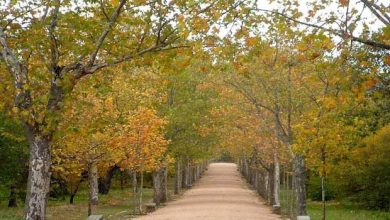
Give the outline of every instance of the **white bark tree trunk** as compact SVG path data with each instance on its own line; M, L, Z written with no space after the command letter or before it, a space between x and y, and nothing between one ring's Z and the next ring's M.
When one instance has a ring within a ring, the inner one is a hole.
M294 182L296 197L296 205L297 215L303 215L301 216L307 215L306 208L306 173L303 156L299 155L295 155L294 160Z
M51 164L50 143L48 140L46 140L39 135L35 134L31 128L27 128L26 131L30 145L30 149L29 170L26 200L25 209L25 220L45 220L46 209L48 198L50 186L50 178L51 174L50 169Z
M176 161L175 172L175 187L174 192L175 194L179 194L180 192L182 180L182 173L180 164L180 160L178 160Z
M95 162L91 162L88 166L88 173L89 191L89 203L88 216L92 214L92 207L98 204L98 173L97 166Z
M138 199L139 213L143 213L143 206L142 208L143 202L143 189L144 177L144 173L143 169L141 169L140 174L140 186L138 191L139 193L138 197L139 197Z
M132 190L134 195L136 194L138 190L137 183L137 173L138 172L134 171L132 173Z
M274 206L276 206L280 207L280 201L279 197L280 187L280 166L277 149L275 149L274 152Z

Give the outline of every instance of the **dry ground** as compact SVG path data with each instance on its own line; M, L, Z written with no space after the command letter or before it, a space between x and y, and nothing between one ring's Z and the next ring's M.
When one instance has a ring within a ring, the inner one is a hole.
M281 218L272 213L270 207L266 206L255 193L247 187L247 185L240 175L235 164L229 163L214 163L209 166L208 172L207 170L201 179L197 182L193 188L185 192L184 195L177 200L169 203L164 207L148 215L136 219L138 220L220 220L276 220Z

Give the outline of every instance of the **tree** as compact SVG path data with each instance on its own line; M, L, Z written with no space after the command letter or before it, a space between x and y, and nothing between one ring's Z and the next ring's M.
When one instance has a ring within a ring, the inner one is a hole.
M103 91L104 83L100 84L100 88L98 87L99 81L90 80L79 83L69 98L71 100L77 100L77 105L64 101L65 109L62 113L63 120L59 124L58 131L54 136L53 163L55 173L71 185L77 188L83 178L83 173L87 172L88 176L89 190L89 209L88 214L91 214L93 205L97 205L98 201L98 167L105 172L114 163L116 154L110 144L113 133L112 127L114 126L116 117L112 98L105 93L96 92L96 87ZM75 194L73 189L71 194Z
M126 117L123 127L118 135L114 139L115 146L118 152L121 156L117 164L124 169L128 169L142 173L141 174L141 183L139 191L139 210L142 214L143 173L146 171L153 171L157 170L164 165L162 160L167 149L168 142L164 137L164 128L167 122L163 119L158 117L154 109L139 108L132 114Z
M390 206L389 189L390 189L389 172L387 168L389 164L388 158L390 153L389 138L389 125L386 126L378 130L376 133L365 138L362 143L363 145L353 150L352 169L350 170L351 174L349 180L354 179L355 184L355 189L358 189L359 200L368 207L377 209L378 208L382 210L388 210Z

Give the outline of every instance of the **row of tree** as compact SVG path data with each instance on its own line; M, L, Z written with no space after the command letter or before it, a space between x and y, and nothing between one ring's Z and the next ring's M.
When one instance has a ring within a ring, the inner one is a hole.
M50 169L52 182L62 188L61 194L68 194L72 205L83 182L88 182L89 196L89 209L87 213L92 214L93 206L98 204L98 193L108 194L115 171L119 170L131 176L135 202L138 206L138 212L143 213L144 173L151 173L154 192L153 200L157 205L167 201L168 176L175 174L175 193L190 187L206 168L207 162L214 154L218 138L213 130L208 129L210 122L209 117L212 106L210 99L217 96L213 90L202 88L207 74L202 71L200 58L189 56L188 51L174 51L169 58L162 56L157 60L144 60L134 68L126 65L96 74L80 81L63 103L63 109L52 140L51 157L52 164ZM10 169L1 176L5 181L1 184L11 189L10 206L16 206L17 197L16 191L23 192L27 179L26 173L28 166L25 162L27 158L27 144L20 125L15 117L19 112L12 109L12 99L3 100L4 123L1 141L5 144L2 151L9 162ZM12 87L4 86L4 93L11 97ZM14 171L24 176L15 178ZM55 190L52 186L48 193L53 194ZM2 76L8 77L6 72L2 71ZM174 166L173 173L167 174Z
M280 20L274 19L275 25L268 28L263 38L249 36L258 31L264 31L250 26L247 33L237 33L245 35L240 42L225 40L224 44L230 46L224 48L219 62L215 67L214 81L219 83L221 99L225 100L216 111L224 120L222 134L222 143L238 162L240 170L247 179L274 208L276 212L280 212L280 185L293 184L295 209L290 213L291 217L306 215L307 187L318 189L323 205L322 219L326 219L327 188L331 194L339 192L339 199L348 197L366 207L385 210L389 209L388 172L383 172L383 167L390 164L384 161L390 150L389 141L385 144L389 121L388 112L389 71L388 52L383 50L344 42L337 44L331 36L318 29L312 33L303 32L293 25L286 25L286 16L281 16ZM388 36L387 26L375 34L383 37ZM320 186L310 185L310 180L320 177ZM363 154L374 148L382 149L368 153L374 156L365 158ZM280 176L288 173L290 180ZM381 184L373 183L380 180ZM384 173L378 177L378 172Z

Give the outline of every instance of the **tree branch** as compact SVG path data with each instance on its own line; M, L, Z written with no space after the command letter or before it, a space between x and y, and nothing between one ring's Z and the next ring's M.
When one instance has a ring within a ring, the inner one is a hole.
M291 17L283 13L276 11L269 10L265 9L253 9L255 10L273 14L276 14L281 16L288 20L292 21L296 23L315 28L323 30L343 38L349 37L353 41L359 42L373 47L388 50L390 50L390 45L383 43L367 39L365 39L358 37L352 35L350 36L343 31L333 29L310 23L301 21Z
M275 113L274 109L270 108L270 107L258 102L256 98L252 96L249 92L242 87L241 87L233 82L225 81L227 83L231 85L240 93L250 102L257 108L260 113L260 111L259 107L262 108L263 108L271 112L271 113Z
M50 70L52 73L56 72L59 56L58 45L57 40L54 33L55 29L57 25L58 16L61 3L61 2L62 1L58 0L55 3L55 7L52 14L52 17L50 25L48 29L48 33L50 41L50 47L51 57Z
M98 53L102 45L108 34L113 27L117 20L121 12L121 10L126 2L126 0L121 0L120 4L118 6L112 16L107 26L99 38L96 44L95 50L93 52L90 56L87 66L93 66L96 59Z
M375 5L374 7L374 4L366 0L361 0L370 10L382 23L386 25L386 26L390 24L390 20L389 18L385 13L381 14L382 12L376 9L379 9L379 6ZM388 18L389 20L387 20Z
M104 68L109 67L115 66L124 62L127 62L132 60L147 53L154 52L158 52L176 49L181 48L186 48L190 47L185 45L181 46L173 46L165 48L164 49L164 45L156 45L140 51L135 54L126 56L123 57L108 63L108 62L93 65L93 66L84 69L82 73L82 75L78 76L78 78L82 77L84 75L91 74L95 72Z
M10 72L13 76L16 90L15 105L22 110L26 110L30 109L32 105L32 101L30 91L27 87L28 83L29 84L27 67L22 64L18 59L17 55L14 52L8 45L4 31L2 27L0 27L0 43L2 47L1 54Z

